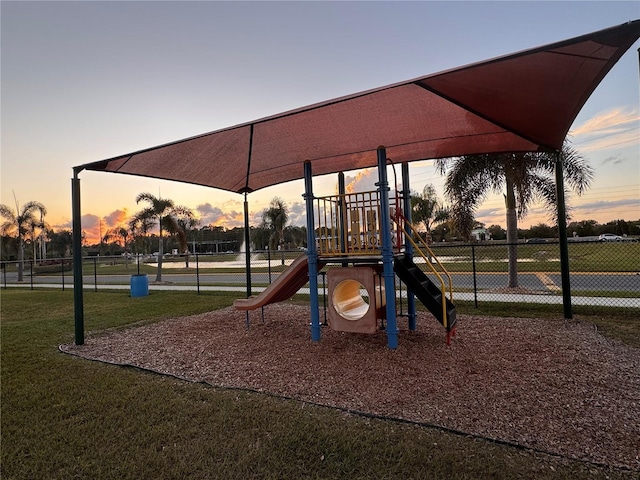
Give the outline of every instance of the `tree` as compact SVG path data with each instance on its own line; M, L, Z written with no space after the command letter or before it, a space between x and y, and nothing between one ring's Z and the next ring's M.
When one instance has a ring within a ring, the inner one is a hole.
M446 174L445 193L454 207L451 215L462 233L467 231L475 211L491 191L503 194L505 199L509 269L508 287L517 288L517 221L526 215L528 207L535 201L541 201L550 212L553 219L557 221L555 217L556 196L554 176L556 157L554 153L537 153L519 153L489 154L440 159L435 162L440 174ZM582 156L565 140L560 156L563 167L565 184L579 196L589 185L593 177L593 170Z
M47 235L50 240L50 248L53 254L57 254L61 258L70 256L72 247L72 230L61 230L55 233L52 229L47 232Z
M432 240L432 229L435 225L440 224L448 220L450 215L449 209L444 206L438 197L435 189L433 185L429 184L424 187L422 194L412 193L411 197L412 221L415 224L421 223L424 227L426 232L426 240L429 244Z
M268 208L263 211L263 228L265 228L271 232L269 239L269 248L273 250L277 242L278 249L284 250L284 232L289 217L287 206L281 198L276 196L271 201ZM282 253L282 263L284 266L284 251Z
M31 232L34 224L39 224L40 220L46 213L46 209L44 205L36 201L31 201L23 205L21 210L16 200L16 209L15 211L4 204L0 205L0 215L4 220L0 228L3 235L15 235L18 245L18 281L23 281L24 259L24 241L27 234ZM39 212L40 216L36 216Z
M41 210L40 213L39 220L35 216L27 222L30 235L30 240L32 248L32 259L36 260L38 255L37 251L38 245L41 250L40 254L42 261L45 257L44 250L44 245L46 238L46 228L47 226L44 221L44 216L46 212Z
M129 222L129 228L132 234L135 251L137 253L149 253L148 237L147 236L148 232L153 228L154 224L153 220L149 218L142 218L135 214Z
M136 198L136 203L146 202L148 207L139 212L134 216L135 222L142 224L150 220L157 222L159 230L159 240L158 263L156 278L156 282L162 282L162 263L164 254L163 247L163 230L169 223L174 222L176 215L189 215L193 216L191 210L186 207L178 206L170 199L163 199L155 196L150 193L140 193Z
M189 260L188 237L189 232L199 224L199 220L195 218L194 214L190 210L186 209L184 210L176 211L175 216L169 215L164 217L167 231L177 236L179 247L179 251L185 255L185 267L189 269Z
M127 228L121 227L115 227L107 231L103 238L104 242L107 243L114 240L118 243L121 244L124 250L125 262L125 266L128 270L129 256L127 251L129 234L130 232Z
M555 233L555 229L551 226L544 223L539 223L534 225L529 228L529 236L532 238L553 238Z
M501 226L496 224L493 224L487 228L493 240L502 240L506 239L506 232Z
M285 228L284 233L285 237L285 241L290 247L291 245L295 248L302 247L306 247L307 238L307 234L306 227L297 226L293 225L290 225Z
M574 231L576 236L582 237L595 236L599 235L600 231L600 224L595 220L589 219L576 222L571 222L568 227L568 231L573 235Z

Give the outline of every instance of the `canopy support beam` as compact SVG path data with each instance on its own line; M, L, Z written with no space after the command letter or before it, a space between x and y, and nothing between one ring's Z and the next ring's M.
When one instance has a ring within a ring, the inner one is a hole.
M566 214L562 156L560 152L556 152L555 171L556 190L557 212L558 232L560 252L561 268L561 276L564 316L565 319L572 319L570 275L568 245L566 221Z
M308 268L310 299L311 327L311 339L315 342L319 342L321 337L321 329L319 315L318 282L317 278L318 274L318 259L314 227L315 223L313 205L314 196L313 194L312 171L311 162L307 161L304 165L305 192L303 196L305 200L307 223L307 246Z
M81 213L80 190L80 180L78 176L81 169L74 168L74 175L72 179L72 241L73 263L74 301L75 345L84 345L84 317L83 294L82 252L82 236Z
M396 313L395 274L393 264L393 249L391 237L391 233L389 199L389 188L386 169L387 165L386 151L385 147L381 146L377 150L378 172L379 181L377 183L380 201L381 214L380 223L382 242L383 277L386 297L386 318L387 324L386 328L388 348L395 350L398 345L398 334Z

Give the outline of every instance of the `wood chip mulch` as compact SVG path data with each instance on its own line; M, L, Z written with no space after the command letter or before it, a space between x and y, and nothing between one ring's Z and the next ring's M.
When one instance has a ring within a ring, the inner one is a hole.
M502 440L572 458L640 471L640 350L603 337L592 324L579 321L459 316L457 334L450 346L446 346L444 329L427 313L419 313L417 332L408 332L404 318L398 318L400 344L396 350L388 349L384 330L372 335L342 333L323 326L321 342L310 341L310 308L285 302L265 307L264 323L258 311L250 313L251 325L247 330L244 313L230 308L87 337L85 346L62 345L60 350L90 359L134 366L216 386L246 388L325 405L441 426L475 435Z

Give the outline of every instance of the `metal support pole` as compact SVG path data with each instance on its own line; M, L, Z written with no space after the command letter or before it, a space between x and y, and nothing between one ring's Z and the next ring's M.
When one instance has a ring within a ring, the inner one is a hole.
M384 281L386 298L387 336L387 341L389 349L396 349L398 344L398 334L396 316L395 279L395 275L393 267L393 249L391 235L389 199L389 189L386 171L386 151L384 147L380 146L377 150L378 170L379 181L377 184L381 206L380 223L382 243L383 277Z
M74 176L72 180L72 240L73 262L74 300L75 341L76 345L84 345L84 317L83 294L82 255L82 236L81 213L80 190L80 181L78 177L79 170L74 169Z
M556 152L555 172L556 188L557 212L558 230L560 253L561 267L561 276L564 316L565 319L572 319L571 293L567 230L566 225L566 214L564 190L564 182L563 173L562 156L560 152Z
M412 220L412 210L411 205L409 167L407 163L402 163L401 167L402 175L402 190L404 216L409 224ZM415 295L407 288L407 298L408 326L410 331L416 331L416 308ZM405 255L410 258L413 258L413 247L409 239L405 237Z
M307 223L307 248L310 297L311 325L311 335L312 341L316 342L320 341L321 333L319 314L318 281L318 264L316 244L314 227L315 225L313 205L313 201L312 168L311 163L307 161L304 166L305 192L303 196L305 200Z

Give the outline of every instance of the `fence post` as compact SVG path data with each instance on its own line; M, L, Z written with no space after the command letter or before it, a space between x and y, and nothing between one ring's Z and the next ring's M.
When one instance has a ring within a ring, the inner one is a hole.
M472 261L473 277L474 299L475 308L477 309L478 307L477 289L476 270L475 244L474 246L472 243L471 247L472 251Z
M200 294L200 289L199 270L199 260L198 255L199 254L195 253L196 265L196 273L197 289L197 293Z
M270 251L271 251L267 245L268 264L268 275L269 283L273 282L272 281L271 264L271 258Z
M65 287L64 268L64 257L62 257L61 260L61 267L62 291L65 291Z
M94 268L94 291L97 292L97 258L95 257L93 258Z
M6 291L7 287L6 268L6 263L2 262L1 264L3 273L3 278L4 288Z

